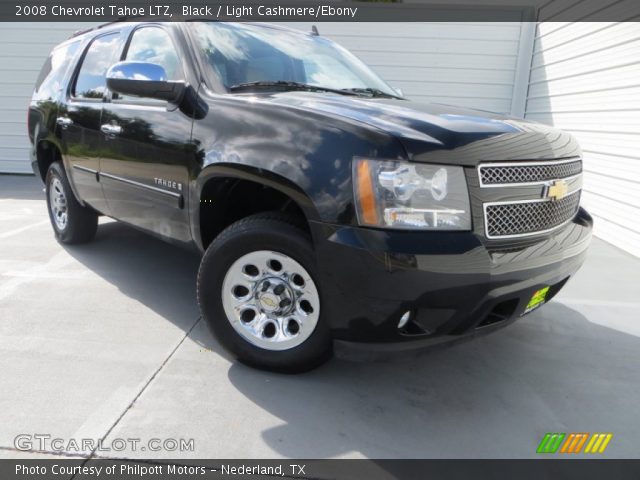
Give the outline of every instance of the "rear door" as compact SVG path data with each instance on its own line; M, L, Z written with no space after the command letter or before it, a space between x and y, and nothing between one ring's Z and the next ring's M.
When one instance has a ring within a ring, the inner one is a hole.
M187 156L193 119L166 101L123 96L113 93L111 102L105 103L101 123L102 130L101 147L104 153L100 166L100 178L111 213L116 218L167 238L182 242L191 242L191 236L186 202L188 179ZM160 65L165 69L168 80L185 80L185 67L182 60L185 56L173 27L153 24L142 24L131 31L121 60L148 62Z
M72 79L65 103L59 109L56 121L64 159L68 174L80 198L100 212L109 214L98 178L100 158L103 146L102 139L103 135L100 130L102 111L107 90L105 76L107 70L117 56L121 48L120 32L108 32L93 39L86 48Z

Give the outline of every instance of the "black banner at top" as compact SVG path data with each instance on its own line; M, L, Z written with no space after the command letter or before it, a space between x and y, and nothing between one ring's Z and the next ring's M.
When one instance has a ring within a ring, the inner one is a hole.
M108 22L126 20L186 21L199 20L287 22L291 21L308 22L492 22L544 21L640 21L640 2L636 0L457 0L450 2L422 0L352 1L317 0L240 0L236 1L170 0L3 0L0 4L0 22Z

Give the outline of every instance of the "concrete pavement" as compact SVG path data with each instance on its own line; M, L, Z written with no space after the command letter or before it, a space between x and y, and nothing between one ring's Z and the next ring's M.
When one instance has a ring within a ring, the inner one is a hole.
M604 457L638 458L640 423L636 411L640 401L640 260L595 239L584 268L550 304L495 334L449 348L383 362L361 363L336 359L308 375L286 376L253 370L231 361L221 350L199 318L195 297L195 278L200 258L117 223L104 220L94 243L64 248L55 241L48 223L42 187L33 177L0 176L0 449L0 457L45 456L54 449L31 447L31 454L15 451L14 440L18 434L46 433L63 440L102 439L107 446L120 439L139 439L142 448L152 439L192 439L193 451L144 450L127 445L123 451L97 452L100 456L173 458L320 457L376 458L511 458L534 457L536 447L545 432L611 432L615 435Z

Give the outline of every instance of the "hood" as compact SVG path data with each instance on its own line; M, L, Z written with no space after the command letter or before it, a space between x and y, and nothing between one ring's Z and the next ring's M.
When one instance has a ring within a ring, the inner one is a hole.
M378 99L306 92L286 92L266 95L265 101L305 109L330 116L348 119L382 130L395 137L403 144L410 160L475 165L481 161L554 159L580 156L580 150L574 138L569 134L548 126L485 111L466 109L445 105L395 99Z

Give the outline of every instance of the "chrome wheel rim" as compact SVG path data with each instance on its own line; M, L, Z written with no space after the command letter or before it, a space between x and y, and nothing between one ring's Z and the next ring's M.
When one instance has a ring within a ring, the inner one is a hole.
M320 311L320 299L316 285L304 267L292 258L279 252L262 250L245 254L233 263L225 275L222 287L223 307L228 320L236 331L251 344L267 350L284 350L296 347L308 339L316 328Z
M59 230L63 230L66 228L68 219L68 211L66 195L61 181L57 178L53 178L50 185L49 195L51 212L55 224Z

